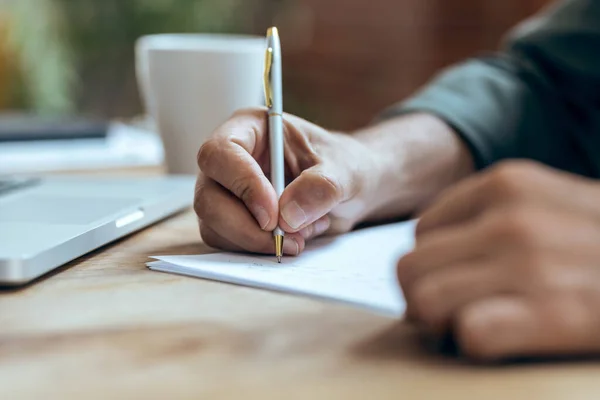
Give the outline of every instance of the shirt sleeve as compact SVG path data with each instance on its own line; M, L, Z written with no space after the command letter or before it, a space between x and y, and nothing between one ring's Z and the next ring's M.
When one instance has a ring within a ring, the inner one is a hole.
M471 149L477 168L484 168L497 161L509 158L524 158L533 159L557 168L589 176L600 177L600 0L568 0L555 4L510 31L500 52L486 57L472 59L443 71L412 97L383 111L381 118L385 119L411 112L427 112L437 115L453 127Z

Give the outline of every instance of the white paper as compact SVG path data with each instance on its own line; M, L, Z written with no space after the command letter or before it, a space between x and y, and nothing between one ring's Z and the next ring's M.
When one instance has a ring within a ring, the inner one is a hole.
M202 255L159 256L151 257L158 260L147 264L153 270L178 274L266 289L286 292L345 303L394 317L400 317L405 309L405 303L397 282L395 267L399 258L414 247L414 220L409 222L392 224L355 231L351 233L334 237L327 237L311 242L299 257L284 257L280 265L273 256L261 256L230 253L217 253Z

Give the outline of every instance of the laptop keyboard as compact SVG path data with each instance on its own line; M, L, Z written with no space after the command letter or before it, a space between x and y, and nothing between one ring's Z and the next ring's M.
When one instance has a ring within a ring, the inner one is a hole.
M41 180L38 178L28 178L6 177L0 177L0 196L16 190L23 189L36 184Z

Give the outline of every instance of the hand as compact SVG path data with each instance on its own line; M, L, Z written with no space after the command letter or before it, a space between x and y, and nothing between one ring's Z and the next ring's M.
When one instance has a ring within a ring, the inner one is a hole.
M486 360L517 357L574 355L600 351L600 219L600 184L589 180L528 162L507 162L460 183L443 194L435 204L423 213L418 225L415 249L398 262L398 277L407 301L407 316L435 335L452 330L460 347L469 356Z
M284 254L297 255L304 249L306 240L328 232L343 232L349 230L370 210L371 196L376 195L379 172L383 167L376 154L352 136L333 133L294 116L284 115L284 130L286 173L288 184L279 202L270 181L267 113L263 108L239 111L215 132L212 138L203 145L198 154L198 162L201 172L198 177L195 199L195 210L200 219L200 232L205 243L211 246L233 251L246 251L272 254L274 250L272 232L278 223L287 234L284 243Z

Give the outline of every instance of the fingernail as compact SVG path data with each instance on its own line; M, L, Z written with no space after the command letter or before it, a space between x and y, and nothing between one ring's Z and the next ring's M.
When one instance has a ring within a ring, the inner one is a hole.
M255 206L252 208L252 212L257 221L262 229L265 229L268 225L270 221L270 218L268 213L264 207L260 206Z
M305 223L307 219L307 217L305 213L299 205L294 200L284 206L281 212L282 217L289 226L293 229L297 229Z
M314 234L315 236L320 235L324 233L329 229L330 223L330 219L326 217L319 220L315 222L314 230Z
M295 239L286 237L287 238L284 238L283 250L285 254L296 256L299 252L299 246Z

